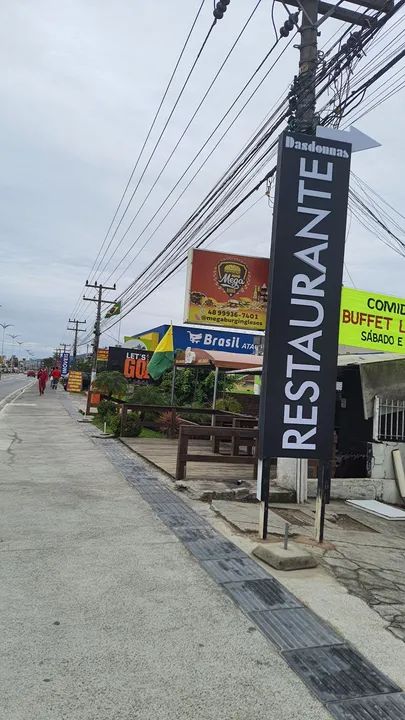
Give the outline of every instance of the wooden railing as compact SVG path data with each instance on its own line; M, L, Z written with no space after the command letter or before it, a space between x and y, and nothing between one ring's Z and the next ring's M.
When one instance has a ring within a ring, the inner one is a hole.
M252 417L217 409L164 405L154 405L139 403L130 403L114 398L108 398L119 405L121 409L121 436L125 427L128 411L135 411L141 413L157 413L170 412L172 415L173 432L176 426L175 420L176 416L180 417L182 424L190 424L193 426L197 426L192 420L182 418L183 415L207 416L207 422L211 417L211 422L215 425L217 417L220 424L225 423L232 425L234 418L241 422L248 421L257 422Z
M258 429L237 427L195 426L181 425L180 430L178 444L176 471L176 480L180 480L186 478L186 467L188 462L201 462L235 464L251 464L254 466L253 471L253 477L256 477L257 471L257 463ZM189 453L189 441L192 439L209 439L213 437L221 439L230 437L232 442L230 455L213 454L193 453ZM239 452L240 446L248 443L254 445L254 454L240 455Z

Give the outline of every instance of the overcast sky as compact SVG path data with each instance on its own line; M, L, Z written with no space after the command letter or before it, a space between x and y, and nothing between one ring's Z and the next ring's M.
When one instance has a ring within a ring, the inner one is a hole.
M0 96L1 259L0 320L9 323L38 357L45 354L70 337L65 328L99 249L200 0L183 2L127 0L64 0L4 0L0 10ZM269 0L262 0L261 6L180 147L108 268L113 269L199 148L273 42ZM127 261L119 268L121 292L193 211L289 83L296 69L298 52L291 46L257 95L164 225L127 271ZM403 122L404 94L399 93L360 121L357 126L383 143L381 148L354 155L352 166L355 172L402 212L405 200ZM224 19L216 27L192 79L136 197L139 206L252 8L257 0L232 0ZM405 296L404 279L405 260L363 230L353 218L346 248L346 263L356 287ZM180 272L122 322L122 334L131 334L171 320L181 322L184 298L184 273ZM265 197L211 247L268 256L272 212ZM212 19L212 0L207 1L164 113L164 119ZM322 26L321 46L337 26L330 20ZM90 303L83 303L75 310L81 320L89 311ZM283 6L276 9L277 27L286 18ZM105 336L103 345L113 341Z

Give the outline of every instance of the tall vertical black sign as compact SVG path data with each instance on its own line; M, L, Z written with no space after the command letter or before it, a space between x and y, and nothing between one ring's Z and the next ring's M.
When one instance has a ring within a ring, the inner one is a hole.
M280 137L279 145L275 208L273 223L269 286L270 294L268 307L260 416L260 454L262 458L286 457L328 459L331 455L334 420L339 313L344 253L351 148L349 144L285 132Z

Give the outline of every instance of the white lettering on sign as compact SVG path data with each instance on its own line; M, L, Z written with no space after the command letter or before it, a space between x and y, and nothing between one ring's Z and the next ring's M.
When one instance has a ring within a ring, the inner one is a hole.
M328 248L329 234L322 232L322 223L331 211L316 207L316 200L329 201L333 198L326 185L324 191L313 187L313 181L331 183L333 176L333 162L327 162L325 172L320 171L318 160L308 160L303 157L300 161L300 172L297 197L297 213L303 218L303 224L295 236L298 244L293 256L302 263L302 271L293 276L291 286L291 312L289 322L290 328L297 328L297 335L289 341L290 352L287 356L286 370L285 399L283 418L284 429L282 437L282 449L302 451L305 457L305 451L312 451L318 449L316 443L320 389L315 376L320 370L322 360L318 345L323 333L323 326L325 315L324 305L326 270L322 255ZM313 143L301 143L314 146L314 152L325 154L335 154L328 151L333 148L319 148ZM308 375L314 373L314 378L297 381L296 371ZM312 149L291 145L287 136L286 141L287 147L304 150ZM311 409L299 403L303 400L312 404ZM321 241L315 246L312 241Z

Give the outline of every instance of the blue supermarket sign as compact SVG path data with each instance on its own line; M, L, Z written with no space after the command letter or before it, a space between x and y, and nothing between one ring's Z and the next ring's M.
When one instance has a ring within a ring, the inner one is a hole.
M249 355L260 354L259 350L263 350L264 334L259 332L255 334L209 327L200 327L173 325L174 346L175 350L185 350L189 348L208 350L216 350ZM126 347L136 347L140 349L156 349L151 347L147 348L142 339L147 335L156 334L160 341L169 328L168 323L128 337Z
M193 327L174 326L173 328L175 349L183 350L189 347L197 349L225 351L250 355L257 354L258 347L263 339L254 334L225 331L209 328L204 329Z

